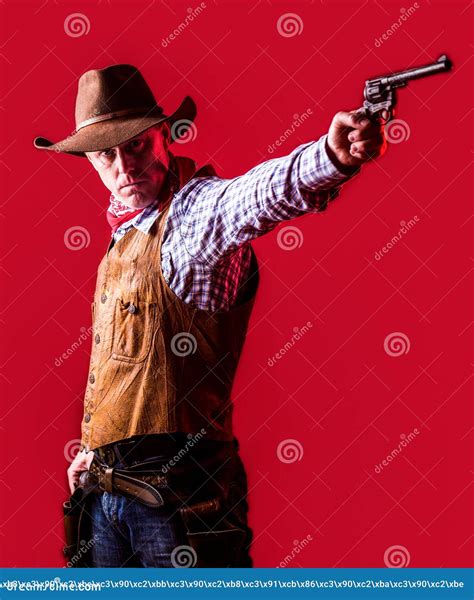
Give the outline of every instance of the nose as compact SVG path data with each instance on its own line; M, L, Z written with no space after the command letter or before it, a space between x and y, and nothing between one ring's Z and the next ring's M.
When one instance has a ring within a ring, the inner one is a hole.
M121 148L117 148L116 155L116 164L119 174L128 174L132 172L134 168L134 157L129 155Z

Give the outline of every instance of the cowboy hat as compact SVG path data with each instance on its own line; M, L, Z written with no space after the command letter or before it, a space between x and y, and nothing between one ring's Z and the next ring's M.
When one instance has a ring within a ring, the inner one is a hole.
M102 69L86 71L79 79L75 111L76 128L67 138L55 143L43 137L35 137L34 146L38 149L65 153L85 157L85 152L103 150L119 145L153 126L165 121L170 124L172 141L182 137L189 129L196 115L196 106L191 97L186 96L175 112L168 116L163 113L163 109L157 104L152 92L139 70L133 66L125 64L117 64Z

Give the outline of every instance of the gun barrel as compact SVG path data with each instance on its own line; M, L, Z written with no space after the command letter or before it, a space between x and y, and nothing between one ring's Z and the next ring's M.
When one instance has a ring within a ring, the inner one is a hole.
M386 82L391 85L402 85L408 81L420 78L438 73L447 71L452 68L452 63L446 55L441 55L435 63L399 72L386 76Z

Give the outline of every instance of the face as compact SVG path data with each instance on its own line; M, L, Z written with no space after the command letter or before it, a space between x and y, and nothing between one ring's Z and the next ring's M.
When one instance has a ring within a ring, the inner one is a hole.
M119 200L131 208L143 208L151 204L158 196L165 180L169 164L168 148L170 141L170 130L167 123L163 123L151 128L122 144L105 150L85 153L98 173L106 188Z

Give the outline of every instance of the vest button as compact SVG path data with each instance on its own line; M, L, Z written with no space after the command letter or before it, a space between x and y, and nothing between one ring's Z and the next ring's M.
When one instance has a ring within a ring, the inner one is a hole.
M137 310L137 308L132 302L127 309L129 313L134 314Z
M96 344L100 343L100 336L101 335L97 334L95 336L95 342Z
M95 377L93 373L92 372L89 376L89 381L92 385L95 381Z
M105 303L107 299L107 295L104 293L102 293L101 298L101 302L104 303Z
M91 419L91 415L90 414L86 414L84 418L84 420L87 424Z

